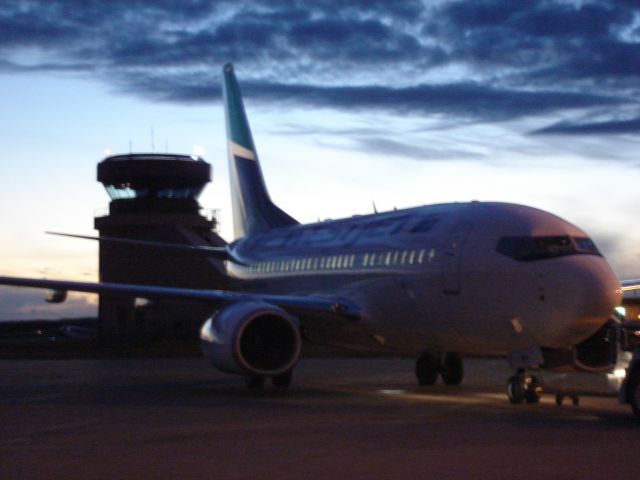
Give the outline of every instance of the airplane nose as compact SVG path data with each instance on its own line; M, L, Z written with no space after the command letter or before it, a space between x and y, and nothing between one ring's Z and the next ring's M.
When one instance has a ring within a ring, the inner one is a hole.
M622 301L622 294L621 285L607 263L603 261L590 262L586 265L582 265L576 270L577 281L582 281L581 300L581 304L582 310L579 310L578 315L603 317L608 318Z
M542 345L550 347L564 347L577 344L594 334L611 316L616 306L620 304L622 297L621 287L616 277L604 258L588 255L577 255L548 261L547 268L542 276L545 287L545 301L548 311L544 338Z

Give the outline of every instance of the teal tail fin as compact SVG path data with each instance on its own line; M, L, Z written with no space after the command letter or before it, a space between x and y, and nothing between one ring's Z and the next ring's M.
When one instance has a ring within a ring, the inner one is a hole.
M223 69L223 91L225 107L232 203L234 228L234 234L236 238L265 232L274 228L297 224L299 223L275 205L271 200L268 193L258 159L245 111L239 86L235 76L233 65L227 63Z

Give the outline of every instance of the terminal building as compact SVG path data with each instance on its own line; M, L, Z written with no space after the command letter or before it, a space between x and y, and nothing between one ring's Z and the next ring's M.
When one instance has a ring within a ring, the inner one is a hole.
M201 246L223 246L227 243L216 233L217 221L214 215L205 215L198 201L199 196L211 179L211 166L201 158L186 155L148 154L111 155L98 164L97 178L104 186L111 199L108 214L95 218L95 226L100 236ZM101 282L112 282L198 288L222 289L227 287L223 263L217 260L145 246L116 243L100 242L99 259L99 273ZM102 342L119 344L191 336L211 313L207 305L168 301L156 302L137 302L133 299L100 295L98 333Z

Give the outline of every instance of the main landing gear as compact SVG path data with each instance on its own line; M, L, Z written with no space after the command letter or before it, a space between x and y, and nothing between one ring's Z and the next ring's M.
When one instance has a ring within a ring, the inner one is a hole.
M576 407L579 406L580 400L580 398L578 394L557 393L555 397L555 401L556 405L561 406L563 403L565 398L569 398L571 401L572 405Z
M415 371L419 385L431 385L435 384L439 374L446 385L459 385L464 377L463 363L461 357L454 353L446 353L438 355L428 352L423 352L417 359Z
M525 402L533 404L539 402L542 391L543 390L541 381L535 376L530 374L524 369L518 369L516 374L509 378L507 386L507 394L511 403L518 404Z

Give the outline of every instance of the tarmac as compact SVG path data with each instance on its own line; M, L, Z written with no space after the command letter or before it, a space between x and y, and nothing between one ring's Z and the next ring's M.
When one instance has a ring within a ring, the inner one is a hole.
M539 404L511 405L505 397L506 379L511 373L503 360L466 360L463 386L417 387L411 359L302 359L295 371L293 386L287 390L278 390L269 385L261 390L247 390L241 378L219 373L202 359L174 358L170 359L0 360L0 479L117 479L121 478L242 479L296 479L507 478L512 479L637 478L640 429L628 406L618 404L617 398L593 391L580 397L580 406L556 405L554 396L547 393Z

